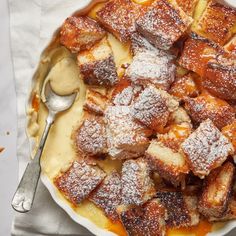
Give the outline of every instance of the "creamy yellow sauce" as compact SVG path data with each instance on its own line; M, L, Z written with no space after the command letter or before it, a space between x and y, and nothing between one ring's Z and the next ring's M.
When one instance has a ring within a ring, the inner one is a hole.
M70 165L70 163L78 157L75 151L73 141L71 137L73 131L78 125L80 123L83 116L83 106L85 99L86 89L76 64L76 59L68 50L57 43L51 47L50 50L45 52L42 58L37 72L34 79L34 85L32 91L32 96L36 94L39 98L46 80L50 81L53 89L59 94L64 95L77 91L78 93L76 100L71 109L58 115L48 137L42 157L41 163L42 171L51 181L53 184L53 178L58 175L61 171L65 171ZM36 144L36 148L43 131L45 124L45 120L48 113L44 104L40 102L38 112L30 106L28 113L28 133L31 138L34 138ZM92 203L86 200L84 202L74 209L76 213L87 218L93 222L98 226L102 228L110 228L111 223L105 216L103 212ZM114 53L115 60L119 76L122 76L124 69L120 66L125 63L129 63L132 59L129 50L129 45L121 44L115 37L108 33L108 39ZM108 173L114 169L121 170L121 165L120 161L112 161L108 159L97 163ZM200 0L194 15L197 20L199 18L206 4L207 0ZM96 12L103 4L98 4L90 13L89 15L94 18L96 17ZM62 195L58 190L57 192L58 197L70 205L71 205ZM185 235L180 232L173 234L173 232L169 235ZM182 70L183 75L186 71ZM139 2L143 4L144 0Z

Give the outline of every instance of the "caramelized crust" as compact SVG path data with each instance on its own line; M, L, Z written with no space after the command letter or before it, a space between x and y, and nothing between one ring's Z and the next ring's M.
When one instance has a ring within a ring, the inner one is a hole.
M121 179L122 187L122 204L127 205L132 204L137 205L141 205L146 202L154 196L156 192L154 187L154 183L150 177L150 170L148 164L143 158L138 158L140 159L132 160L128 160L123 163L122 170L122 175Z
M77 151L86 155L90 155L95 156L107 153L107 143L105 125L102 117L90 117L86 119L85 119L78 129L75 131L74 135Z
M199 19L197 31L202 34L206 37L215 42L221 44L219 45L224 45L232 36L233 32L232 31L233 26L236 26L236 10L232 8L223 5L214 1L210 1L206 9L200 19Z
M124 226L129 236L164 236L166 235L165 231L166 231L165 225L166 211L164 207L162 205L157 199L154 199L139 207L134 207L120 206L118 209L122 223Z
M110 87L115 85L118 81L118 77L116 69L116 65L115 65L113 53L108 41L105 37L103 40L102 40L91 48L90 50L84 51L78 54L77 58L79 67L85 83L90 85Z
M232 123L235 117L235 113L233 108L225 101L218 98L214 97L209 94L205 92L195 98L186 98L185 101L185 107L194 122L200 123L209 118L211 120L212 120L215 125L220 129L228 124Z
M107 2L103 8L97 12L97 17L100 23L110 32L116 36L119 40L123 42L127 42L130 38L130 35L135 32L135 20L144 12L146 7L139 4L135 4L133 1L129 0L112 0Z
M223 135L224 135L229 139L233 146L236 151L236 121L235 119L232 123L222 128L222 131Z
M185 14L183 10L176 4L172 3L172 4L166 0L159 0L153 2L151 6L149 6L145 14L140 16L136 22L137 31L143 35L147 40L158 48L166 50L170 49L174 42L176 42L185 32L188 28L192 22L192 18Z
M181 77L176 78L169 91L170 94L176 97L181 100L185 98L186 97L196 97L199 93L199 91L197 85L194 80L193 77L192 73L189 73Z
M229 197L232 190L233 179L234 177L235 168L233 164L229 162L227 162L222 166L212 171L206 179L205 179L202 191L202 193L199 200L199 206L198 206L200 213L207 217L222 217L225 213L227 210L229 201Z
M116 207L121 204L121 181L120 176L117 172L113 172L107 176L99 186L96 190L95 189L91 195L90 194L89 200L91 201L103 210L104 210L105 214L113 221L118 221L119 217L116 211Z
M166 180L170 182L175 186L177 186L181 184L184 185L185 178L186 174L190 171L184 157L181 153L177 152L162 144L162 143L155 140L152 140L152 141L146 152L146 158L148 162L150 167L153 171L157 171L160 176Z
M147 137L151 135L151 131L142 125L136 122L132 118L130 108L129 106L109 106L105 112L105 118L107 126L106 131L107 129L108 145L108 152L112 159L125 159L137 157L142 156L147 148L149 144L149 140Z
M62 26L60 33L60 41L62 45L63 45L75 53L80 51L83 50L88 49L100 40L106 35L105 31L101 28L97 22L87 17L82 16L78 17L73 16L68 18L67 18L63 25Z
M145 50L137 53L134 57L132 62L126 71L126 75L129 80L135 84L140 85L145 85L152 84L161 89L168 90L170 86L174 81L175 79L176 67L173 62L173 55L170 54L161 50L149 51L151 50Z
M233 154L234 150L233 146L229 141L216 127L211 120L207 119L206 121L202 122L198 128L185 140L181 146L186 156L191 169L196 176L203 178L208 175L210 171L220 166L226 159L229 155Z
M96 166L92 166L81 160L79 161L74 161L69 169L65 172L58 176L54 179L54 183L60 192L62 192L67 199L72 203L76 205L82 202L91 192L93 190L98 186L105 177L106 175L101 169Z
M213 58L215 57L217 52L222 52L222 50L214 43L205 38L198 35L194 33L191 33L190 37L187 39L184 45L184 48L179 60L179 64L183 67L187 69L197 73L198 75L203 76L208 61Z
M168 217L166 221L166 225L171 228L187 227L195 225L199 223L199 214L197 210L197 197L193 196L184 196L182 192L174 191L165 191L161 192L158 192L156 196L160 201L163 205L166 208Z
M167 123L170 113L175 111L178 107L178 102L174 99L167 93L164 91L155 88L155 87L150 86L146 88L145 88L134 103L131 106L131 113L134 119L135 119L145 125L151 129L158 131L159 130L163 130L164 127Z
M194 11L196 6L198 2L198 0L176 0L177 3L187 15L192 16L193 16Z
M232 36L232 38L224 47L224 49L228 52L233 54L236 55L236 36L235 34L233 38Z
M213 94L218 97L223 99L230 100L230 99L235 100L236 98L236 56L232 54L224 54L226 55L221 55L217 56L217 58L210 60L207 65L203 79L203 87L210 91Z
M85 102L84 107L85 110L90 113L94 113L96 115L103 115L106 108L108 102L108 98L95 90L90 88L87 88L86 93L86 98Z

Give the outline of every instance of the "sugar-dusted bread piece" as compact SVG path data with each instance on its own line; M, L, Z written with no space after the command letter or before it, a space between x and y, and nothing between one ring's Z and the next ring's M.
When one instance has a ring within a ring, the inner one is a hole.
M86 161L80 160L78 161L74 161L70 167L66 172L62 173L59 175L54 179L54 183L58 189L69 201L75 205L79 204L80 203L85 199L86 199L91 192L100 184L105 177L106 175L99 167L90 165L85 162Z
M176 67L173 62L173 55L170 54L161 50L157 50L153 51L149 50L138 51L134 57L132 62L126 71L127 78L135 84L142 85L152 84L156 86L165 90L169 90L170 85L175 81Z
M149 200L155 195L156 191L154 187L154 183L150 177L150 169L145 159L141 158L134 160L127 160L123 163L122 170L121 185L122 183L122 204L126 205L131 204L137 205L141 205L148 201Z
M198 0L176 0L177 3L187 15L192 16L193 16L194 11L196 6L198 2Z
M200 123L207 119L211 119L216 126L220 129L228 124L232 123L235 117L235 112L234 110L226 101L213 96L206 92L204 92L195 98L185 98L185 108L188 112L194 122Z
M222 52L222 49L215 43L203 37L198 35L195 33L191 33L189 38L185 41L184 48L181 55L179 60L179 64L183 67L196 73L201 76L205 75L204 74L207 63L210 59L214 58L218 52Z
M86 99L84 105L84 110L85 110L89 113L97 115L103 115L105 110L108 103L108 99L107 96L104 95L92 88L87 88L86 93Z
M174 190L170 190L172 191L163 191L157 192L156 196L160 201L165 208L166 208L168 217L167 216L166 225L171 228L187 227L191 226L196 225L199 223L199 214L197 208L197 196L188 196L183 194L182 192Z
M116 65L115 65L113 53L110 45L107 39L105 38L95 45L89 50L84 51L78 54L77 58L79 67L85 83L90 85L110 87L115 85L118 81L118 77L116 69Z
M189 73L185 75L180 77L177 77L173 84L171 86L169 93L174 96L181 100L182 100L186 97L195 97L199 94L199 90L197 84L194 79L193 73Z
M125 206L126 205L119 206L118 210L122 224L123 224L129 236L165 236L166 234L165 220L166 218L166 211L165 209L158 199L154 199L139 207Z
M83 50L88 49L100 40L106 35L106 32L101 28L97 22L88 17L82 16L73 16L68 18L67 18L63 25L62 26L60 33L60 41L62 45L63 45L75 53L80 51Z
M95 116L91 116L91 117L86 118L82 123L77 130L74 131L73 136L75 143L76 148L78 152L87 155L94 156L98 156L107 153L107 144L106 131L105 124L102 117Z
M125 159L137 157L142 156L149 145L149 141L148 137L153 133L144 126L134 121L131 115L130 106L108 106L105 112L105 118L107 126L106 127L108 143L108 152L112 159Z
M177 5L175 1L171 3L166 0L155 0L148 8L146 13L142 15L137 19L136 24L137 31L143 35L147 40L158 48L166 50L170 49L174 42L175 42L185 33L192 22L192 18L185 14L183 10Z
M204 75L202 84L204 88L205 88L209 91L214 95L220 98L228 100L232 99L235 100L236 98L236 82L235 84L236 76L236 55L230 54L225 54L223 55L218 55L215 59L211 59L207 64Z
M211 172L204 181L204 183L201 195L199 199L199 203L198 208L201 214L202 214L206 217L222 217L226 212L228 207L229 199L232 189L235 170L235 168L233 164L227 161L224 165L219 167Z
M233 54L236 55L236 33L232 38L224 47L224 49L228 52Z
M236 27L236 9L231 8L216 2L217 1L209 1L205 11L203 13L201 17L198 21L197 28L196 30L207 38L221 45L223 45L231 38L233 34L233 29L235 25Z
M166 180L170 182L175 186L181 185L184 186L186 173L187 174L189 172L189 168L185 159L184 155L166 146L162 143L156 140L152 140L145 154L150 167L153 171L157 171L160 176Z
M121 180L120 176L117 172L113 172L108 175L107 176L103 181L92 193L89 198L90 202L91 201L104 211L107 217L109 217L112 221L116 221L120 219L116 211L116 207L121 204Z
M131 106L131 113L134 119L150 128L151 129L158 131L159 130L163 130L163 129L167 123L170 113L173 112L178 109L178 102L170 95L166 92L162 90L158 89L153 86L148 86L143 90L135 101Z
M130 35L135 32L135 20L144 12L146 7L139 4L134 3L132 0L111 0L106 3L97 13L97 18L100 23L110 32L116 36L119 40L123 42L127 42L130 38Z
M234 149L232 145L228 139L220 132L210 119L205 120L207 121L202 122L198 128L182 143L182 149L186 156L188 162L193 173L201 178L203 178L208 175L210 171L220 166L226 159L230 155L234 153Z
M222 128L222 131L223 135L227 137L230 141L234 147L234 148L236 152L236 121L235 119L232 123Z

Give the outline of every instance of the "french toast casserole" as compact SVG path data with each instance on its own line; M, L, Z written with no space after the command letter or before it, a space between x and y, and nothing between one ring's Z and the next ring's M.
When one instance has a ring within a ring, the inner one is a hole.
M154 0L150 1L110 0L99 4L94 14L75 15L66 19L60 30L59 43L68 50L73 57L86 89L81 120L73 128L70 137L75 156L68 166L55 174L54 183L61 194L75 207L89 202L97 207L112 224L121 223L125 233L115 232L119 235L140 236L157 236L168 235L169 229L186 228L198 225L200 221L215 222L236 219L235 163L236 143L236 10L211 0ZM117 49L110 42L112 37L125 49L130 58L129 63L117 63ZM103 167L108 163L117 163L108 169Z

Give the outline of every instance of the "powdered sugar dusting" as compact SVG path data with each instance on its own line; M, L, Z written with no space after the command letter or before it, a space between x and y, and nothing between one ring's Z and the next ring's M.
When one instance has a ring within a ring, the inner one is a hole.
M233 153L234 149L232 145L229 141L214 125L209 119L201 123L197 130L196 130L182 143L182 148L188 159L190 164L190 166L195 175L202 177L209 174L211 170L219 166L226 160L227 156Z

